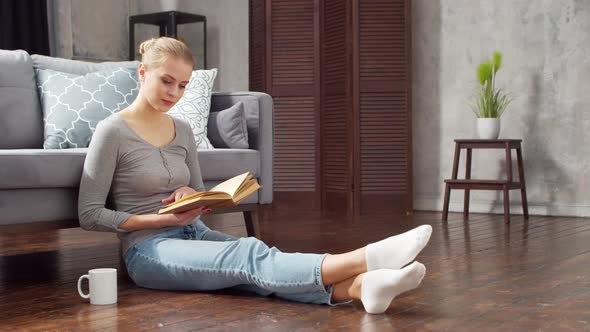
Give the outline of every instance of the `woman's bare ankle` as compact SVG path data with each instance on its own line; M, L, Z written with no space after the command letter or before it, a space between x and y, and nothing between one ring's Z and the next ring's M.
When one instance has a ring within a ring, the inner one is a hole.
M358 264L360 273L364 273L368 271L367 267L366 252L366 247L364 247L357 250L358 252Z
M361 298L362 281L364 273L363 273L356 276L350 285L349 289L348 290L348 294L352 300L360 300Z
M332 292L332 302L343 302L351 300L361 300L361 294L362 276L364 273L340 282L334 284Z

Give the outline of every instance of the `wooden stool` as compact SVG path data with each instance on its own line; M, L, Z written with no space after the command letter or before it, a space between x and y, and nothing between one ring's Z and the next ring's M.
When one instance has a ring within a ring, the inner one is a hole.
M528 209L522 156L520 139L502 139L492 140L470 139L457 139L455 149L452 175L452 179L445 179L445 184L444 205L442 215L442 220L446 221L448 217L448 211L451 189L464 189L464 209L463 213L464 219L468 219L469 209L469 196L470 190L503 190L504 217L504 221L507 225L510 221L509 190L514 189L520 189L521 193L523 212L524 218L528 220ZM506 158L506 180L485 180L471 179L471 163L472 149L504 149ZM465 179L457 179L460 156L461 149L466 149L467 153L465 173ZM513 182L512 170L511 149L515 149L517 154L518 170L518 182Z

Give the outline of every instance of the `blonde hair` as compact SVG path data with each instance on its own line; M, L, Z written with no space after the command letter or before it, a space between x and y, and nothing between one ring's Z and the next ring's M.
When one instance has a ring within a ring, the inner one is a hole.
M194 62L191 50L182 42L176 39L168 37L160 37L158 38L152 38L141 43L139 47L139 52L141 55L141 62L147 67L157 66L162 64L170 57L174 57L179 58L194 67Z

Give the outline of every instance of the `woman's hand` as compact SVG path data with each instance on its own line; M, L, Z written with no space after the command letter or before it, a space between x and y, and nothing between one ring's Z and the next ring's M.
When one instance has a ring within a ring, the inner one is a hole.
M162 203L167 204L169 204L181 199L189 195L196 193L197 192L193 189L185 186L180 188L175 191L168 197L164 199L162 199Z
M189 224L193 222L195 218L203 214L211 212L211 209L205 206L203 206L198 208L179 213L169 214L159 216L163 219L160 225L165 227L174 226L184 226ZM167 204L172 203L197 192L193 189L185 186L178 189L173 192L168 198L162 199L162 203Z
M201 207L183 212L179 213L169 214L165 215L166 219L164 226L184 226L192 223L196 217L211 212L210 208L203 206Z

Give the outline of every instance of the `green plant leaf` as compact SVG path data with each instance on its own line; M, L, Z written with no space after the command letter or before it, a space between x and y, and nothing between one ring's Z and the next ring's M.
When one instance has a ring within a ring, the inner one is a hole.
M488 61L485 62L480 64L477 69L477 78L481 85L484 85L486 81L487 81L491 80L492 76L492 65L493 64Z
M503 90L495 87L495 80L496 72L501 68L502 62L502 52L494 52L491 61L487 60L480 64L477 68L477 78L480 85L476 87L473 95L469 103L470 108L478 118L500 118L505 111L512 100L511 96Z
M493 55L493 61L494 73L496 73L500 68L502 64L502 53L500 52L494 52Z

